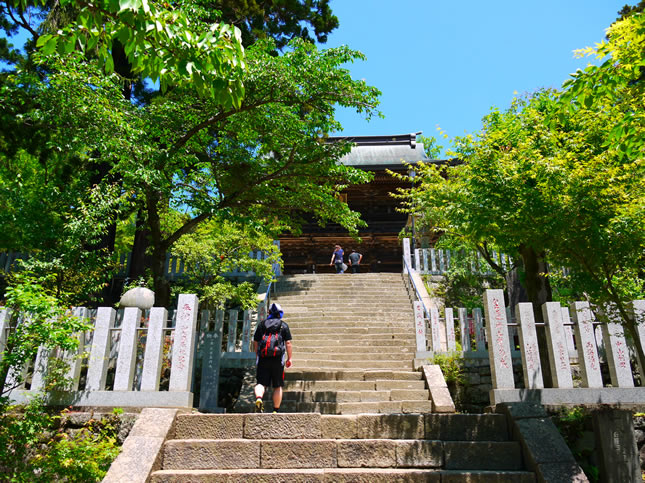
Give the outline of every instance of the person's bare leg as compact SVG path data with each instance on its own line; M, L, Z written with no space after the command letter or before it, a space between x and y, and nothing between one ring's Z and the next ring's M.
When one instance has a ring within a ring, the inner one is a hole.
M256 398L255 407L255 411L258 412L263 412L264 410L264 406L262 400L265 391L265 387L261 384L257 384L254 390Z
M279 409L280 407L283 395L283 387L278 387L273 389L273 399L274 409Z

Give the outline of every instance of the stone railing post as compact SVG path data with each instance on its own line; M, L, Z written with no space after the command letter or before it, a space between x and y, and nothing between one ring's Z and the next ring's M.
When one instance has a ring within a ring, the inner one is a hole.
M536 329L532 303L518 303L515 311L519 325L519 335L524 382L526 388L533 389L544 387Z
M486 290L484 297L484 309L486 316L486 328L488 339L488 349L491 372L492 385L493 389L514 389L514 384L513 371L505 309L504 304L504 296L502 290Z
M178 301L178 305L175 330L169 387L169 391L191 391L191 387L196 335L196 330L198 311L198 300L196 295L180 294Z
M563 324L563 313L562 308L558 302L548 302L542 305L542 309L543 317L546 323L546 331L547 347L552 378L552 383L554 388L572 388L573 384L568 346L566 342L566 334Z
M168 313L166 309L161 307L152 307L150 312L146 342L146 347L143 364L141 386L141 391L159 391L163 356L164 334L164 327L168 317Z
M86 391L100 391L104 390L106 381L110 344L110 329L114 327L116 312L113 308L107 307L99 307L97 313L95 327L88 364Z
M603 387L601 372L592 319L592 314L588 302L573 302L570 307L571 316L574 322L574 331L578 353L578 359L581 372L583 387L594 388L599 388Z
M141 309L133 307L125 307L123 319L121 326L121 335L117 360L114 383L114 391L131 391L133 388L133 384L136 361L138 328L141 320Z

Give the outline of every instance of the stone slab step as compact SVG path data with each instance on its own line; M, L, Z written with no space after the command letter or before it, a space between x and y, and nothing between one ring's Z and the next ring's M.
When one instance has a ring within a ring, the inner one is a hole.
M302 361L309 360L342 361L346 362L359 361L363 361L367 359L377 361L400 361L403 359L408 360L414 357L414 352L400 350L397 352L393 351L381 351L377 352L373 351L368 353L335 352L314 352L303 350L299 350L296 346L293 351L293 356L294 360Z
M315 413L271 414L194 414L179 414L176 419L174 438L182 440L211 439L223 440L231 439L409 439L441 440L445 442L456 441L471 441L502 442L510 440L506 417L500 414L388 414L324 415Z
M326 415L348 415L371 414L417 414L430 413L434 410L432 401L428 400L392 401L372 401L350 402L300 402L287 400L282 402L280 410L283 412L304 413L318 413Z
M330 369L403 369L413 369L413 360L401 361L364 360L349 361L335 360L311 359L307 359L294 362L295 367L321 369L321 370Z
M409 370L405 371L395 370L339 370L301 369L289 369L285 374L285 380L353 380L364 381L387 380L422 380L422 376L421 372Z
M443 442L435 440L349 439L293 439L271 440L231 439L221 440L196 439L192 440L169 440L163 446L163 469L229 469L252 468L281 469L306 468L351 468L370 467L393 468L399 467L436 468L451 470L523 470L523 465L519 442Z
M328 345L323 346L316 343L316 339L305 343L300 338L293 348L294 352L314 354L331 354L335 355L350 354L356 355L360 353L363 358L372 353L377 354L381 354L389 352L399 356L402 354L414 354L416 347L411 344L407 345L398 343L386 345L366 344L361 345L351 344L351 341L343 345L336 345L332 348Z
M337 348L343 347L352 348L358 348L362 347L371 350L388 350L387 347L401 347L409 350L412 347L416 347L414 336L398 336L385 338L381 337L371 337L363 335L359 338L354 339L350 338L337 339L311 334L300 334L297 340L292 341L294 344L303 347L319 347L323 348L329 346Z
M388 468L384 469L374 468L348 469L332 468L327 469L244 469L230 470L163 470L152 473L150 482L157 483L229 483L233 482L292 483L350 483L389 483L393 482L406 483L420 482L437 483L535 483L535 473L520 471L452 471L429 469Z
M300 390L284 390L283 400L302 402L372 402L413 400L428 401L430 395L428 390L380 390L371 389L367 390L334 390L322 391Z
M309 327L315 328L322 327L372 327L376 328L383 327L394 327L404 329L414 328L413 317L380 317L376 316L356 317L349 316L343 319L329 315L330 316L323 316L307 315L300 317L290 317L284 320L292 327L306 328Z
M301 328L297 326L290 327L292 334L298 333L301 334L318 334L325 333L322 331L338 333L338 335L345 334L354 334L379 336L388 335L401 335L410 337L409 331L414 336L413 327L410 327L410 330L403 330L397 327L326 327L322 324L317 327L308 328Z
M330 381L324 380L319 381L303 380L285 381L285 391L301 391L305 390L314 391L364 391L368 390L385 391L395 389L424 390L426 388L424 380L386 380L364 381L338 381L334 380Z

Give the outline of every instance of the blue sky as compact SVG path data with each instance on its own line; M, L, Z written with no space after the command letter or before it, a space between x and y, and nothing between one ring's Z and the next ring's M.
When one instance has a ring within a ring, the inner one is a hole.
M451 138L476 131L481 127L481 119L493 105L503 109L509 106L514 93L532 92L541 87L560 87L570 73L587 65L590 59L574 59L573 50L594 44L604 38L605 29L614 21L623 5L638 3L624 0L545 0L538 2L495 0L488 2L469 0L458 2L431 0L402 0L395 2L384 0L332 0L330 4L340 23L339 28L331 34L326 48L344 44L364 53L368 60L349 66L355 78L361 78L382 91L381 106L385 119L374 118L369 122L351 111L339 111L337 118L343 123L343 135L365 135L398 134L421 131L427 136L439 137L437 125ZM449 141L441 139L439 144L448 145Z

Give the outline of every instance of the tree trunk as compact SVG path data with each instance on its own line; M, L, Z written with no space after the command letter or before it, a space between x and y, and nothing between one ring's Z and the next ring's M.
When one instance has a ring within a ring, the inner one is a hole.
M515 308L518 303L528 301L528 296L520 281L518 268L516 267L504 274L507 290L508 302L513 318L515 315Z
M145 276L145 270L150 266L149 261L146 256L146 252L150 244L149 240L150 234L146 221L144 211L139 209L136 216L136 226L129 268L127 276L130 280L135 280Z
M548 271L544 252L538 253L531 247L526 245L520 245L519 250L525 270L524 287L529 300L532 304L535 321L542 324L544 321L542 310L542 305L552 300L552 291L550 285L549 280L545 275ZM548 388L552 387L552 377L548 355L546 331L543 325L536 328L540 359L543 376L544 386Z
M152 254L150 266L152 270L153 280L153 284L155 295L155 306L167 307L170 302L170 285L166 278L164 269L166 254L168 247L162 238L161 223L159 209L162 199L158 192L146 191L147 224L149 229L150 235L149 239L152 250Z

